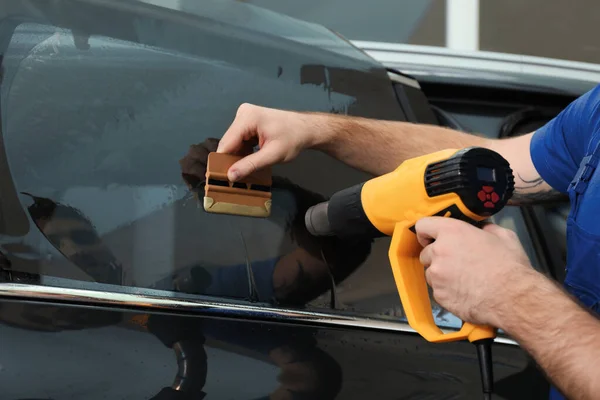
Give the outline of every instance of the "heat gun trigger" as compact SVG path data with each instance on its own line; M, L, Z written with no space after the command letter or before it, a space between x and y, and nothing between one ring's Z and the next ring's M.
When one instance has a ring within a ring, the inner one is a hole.
M446 207L430 216L437 217L444 217L448 218L452 217L454 219L460 220L468 223L478 228L482 228L489 220L484 220L480 221L470 218L464 214L456 204ZM408 229L416 235L416 224L412 224Z

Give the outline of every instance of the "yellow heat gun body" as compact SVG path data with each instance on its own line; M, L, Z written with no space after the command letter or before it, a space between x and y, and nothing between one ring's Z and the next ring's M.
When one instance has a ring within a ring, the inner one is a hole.
M422 248L418 242L414 226L419 219L429 216L438 216L455 218L474 224L487 219L502 209L512 195L514 188L514 178L508 162L496 152L484 148L472 147L460 150L449 149L407 160L391 172L334 194L328 202L319 204L308 210L305 219L307 228L313 235L366 236L373 238L386 235L392 237L389 253L389 257L398 291L409 325L430 342L447 342L467 339L471 342L490 341L496 336L496 329L488 326L477 326L466 322L458 332L445 333L435 324L425 278L424 268L419 259ZM482 376L491 373L491 365L481 369ZM491 391L491 383L484 383L484 392ZM480 353L486 359L481 361L490 364L489 354Z

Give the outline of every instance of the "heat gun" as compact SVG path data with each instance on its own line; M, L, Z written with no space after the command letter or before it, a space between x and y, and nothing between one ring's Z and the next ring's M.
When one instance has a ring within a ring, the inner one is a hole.
M496 328L464 323L459 331L445 334L434 322L423 266L418 259L422 248L417 239L415 224L419 219L429 216L438 216L456 218L475 225L500 211L511 197L514 190L514 177L508 162L499 154L489 149L478 147L470 147L463 149L448 149L406 160L392 172L335 193L328 202L317 204L308 210L305 217L306 226L310 233L316 236L336 235L341 237L356 236L366 236L374 238L386 235L392 237L389 253L390 262L399 294L409 325L430 342L447 342L467 339L477 345L484 395L491 396L493 381L491 358L491 344L496 335Z

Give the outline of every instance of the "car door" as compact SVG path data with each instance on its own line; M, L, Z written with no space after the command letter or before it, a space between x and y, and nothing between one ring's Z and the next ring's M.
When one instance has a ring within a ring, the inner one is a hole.
M479 395L480 385L475 351L467 342L433 346L420 338L406 325L387 259L389 239L365 240L316 239L307 234L303 222L304 210L341 189L370 177L318 152L305 152L294 162L274 167L272 216L263 220L205 213L201 204L206 159L244 102L274 107L418 122L437 122L415 80L389 72L329 30L236 2L208 2L202 10L184 10L124 1L0 1L2 57L1 106L2 128L1 231L0 336L0 383L4 399L149 398L161 399L346 398L469 398ZM502 398L533 398L544 391L544 383L526 355L509 338L501 338L495 348L497 391ZM458 329L460 322L435 309L439 322L448 329Z

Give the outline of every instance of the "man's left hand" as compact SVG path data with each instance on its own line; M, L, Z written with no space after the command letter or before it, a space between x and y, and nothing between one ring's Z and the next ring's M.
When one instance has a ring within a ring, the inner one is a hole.
M426 267L425 273L428 284L432 287L435 300L444 308L463 320L477 324L486 324L501 328L502 324L502 302L511 297L511 291L515 290L521 277L534 272L522 246L514 232L493 224L487 224L481 229L456 219L439 217L428 217L418 221L416 225L417 238L423 247L420 257L421 263Z

